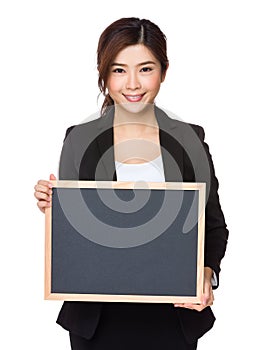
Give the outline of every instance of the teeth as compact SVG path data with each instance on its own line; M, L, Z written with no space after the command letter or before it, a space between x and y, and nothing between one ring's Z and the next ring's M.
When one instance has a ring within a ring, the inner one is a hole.
M129 95L125 95L125 97L129 100L135 101L141 99L142 97L142 95L137 95L133 96Z

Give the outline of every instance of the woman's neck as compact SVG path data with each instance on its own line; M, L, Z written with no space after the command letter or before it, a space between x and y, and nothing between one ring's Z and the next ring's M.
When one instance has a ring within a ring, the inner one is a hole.
M154 105L150 104L145 106L139 105L138 108L140 110L132 110L126 106L115 105L114 124L115 128L119 127L119 129L123 129L127 132L132 133L141 133L146 131L144 130L149 130L153 129L158 128L158 124L155 115Z
M121 107L115 108L114 123L114 146L115 160L124 163L141 163L153 160L160 155L159 129L154 110L154 106L150 106L144 109L137 113L130 112Z

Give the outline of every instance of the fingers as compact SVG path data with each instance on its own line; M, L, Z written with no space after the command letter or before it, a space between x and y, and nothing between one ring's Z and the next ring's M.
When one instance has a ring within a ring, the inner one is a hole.
M202 304L208 306L212 305L214 300L214 296L212 288L211 278L211 274L210 273L205 273L203 291L202 300ZM206 272L206 270L204 271Z
M175 302L174 307L179 307L186 308L192 310L198 311L199 312L203 310L207 307L212 305L213 303L213 301L209 301L209 302L205 304L201 303L202 304L185 303L176 303Z
M50 174L50 178L51 182L52 180L56 180L56 178L54 174Z
M37 200L37 205L40 210L44 213L46 208L52 207L51 206L52 188L50 187L50 183L47 181L46 181L40 180L42 181L38 181L37 185L33 186L35 190L34 195Z
M37 203L38 208L44 213L46 208L52 207L51 206L51 201L43 200L39 200Z
M38 201L49 201L51 200L52 190L48 189L47 191L36 190L34 194L34 195Z
M37 199L38 199L39 192L40 193L47 193L52 186L49 185L51 184L47 181L41 180L34 186L35 193L34 193Z
M52 193L52 184L47 181L43 180L39 180L37 184L34 187L35 193L34 191L34 196L35 196L37 200L44 200L49 199Z
M52 191L52 187L53 185L49 181L45 180L39 180L35 186L34 187L34 191L35 189L34 195L37 200L37 205L40 210L44 213L46 208L47 208L51 207ZM52 173L50 176L50 181L56 180L56 178Z
M174 307L180 307L192 310L201 311L206 307L207 306L205 306L201 304L185 303L176 303L175 302Z
M214 300L214 295L211 287L209 288L208 286L208 289L204 290L204 293L202 297L202 305L207 306L209 306L213 304Z
M193 310L199 311L199 312L203 310L207 307L213 305L214 300L214 296L211 284L209 280L208 279L204 281L204 291L201 300L201 304L185 303L176 303L175 302L174 307L181 307Z

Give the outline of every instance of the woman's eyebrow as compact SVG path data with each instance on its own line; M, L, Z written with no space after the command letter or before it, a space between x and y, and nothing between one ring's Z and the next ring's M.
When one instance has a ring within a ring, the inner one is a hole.
M157 64L153 61L146 61L144 62L138 63L137 66L141 66L149 64L155 64L153 65ZM111 66L120 66L125 67L128 65L123 63L113 62Z

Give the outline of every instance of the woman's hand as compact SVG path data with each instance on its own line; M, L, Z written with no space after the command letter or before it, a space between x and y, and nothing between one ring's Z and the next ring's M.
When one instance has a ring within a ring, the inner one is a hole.
M40 210L44 213L46 208L50 207L51 205L52 185L49 181L43 180L39 180L35 186L34 187L34 191L35 189L34 195L37 200L37 205ZM50 180L56 180L56 178L52 173L50 176Z
M208 267L204 267L204 288L202 297L201 304L186 303L182 304L183 303L178 303L174 304L174 307L181 307L190 309L198 311L202 311L204 309L208 306L210 306L213 304L214 298L211 281L213 273L212 269Z

